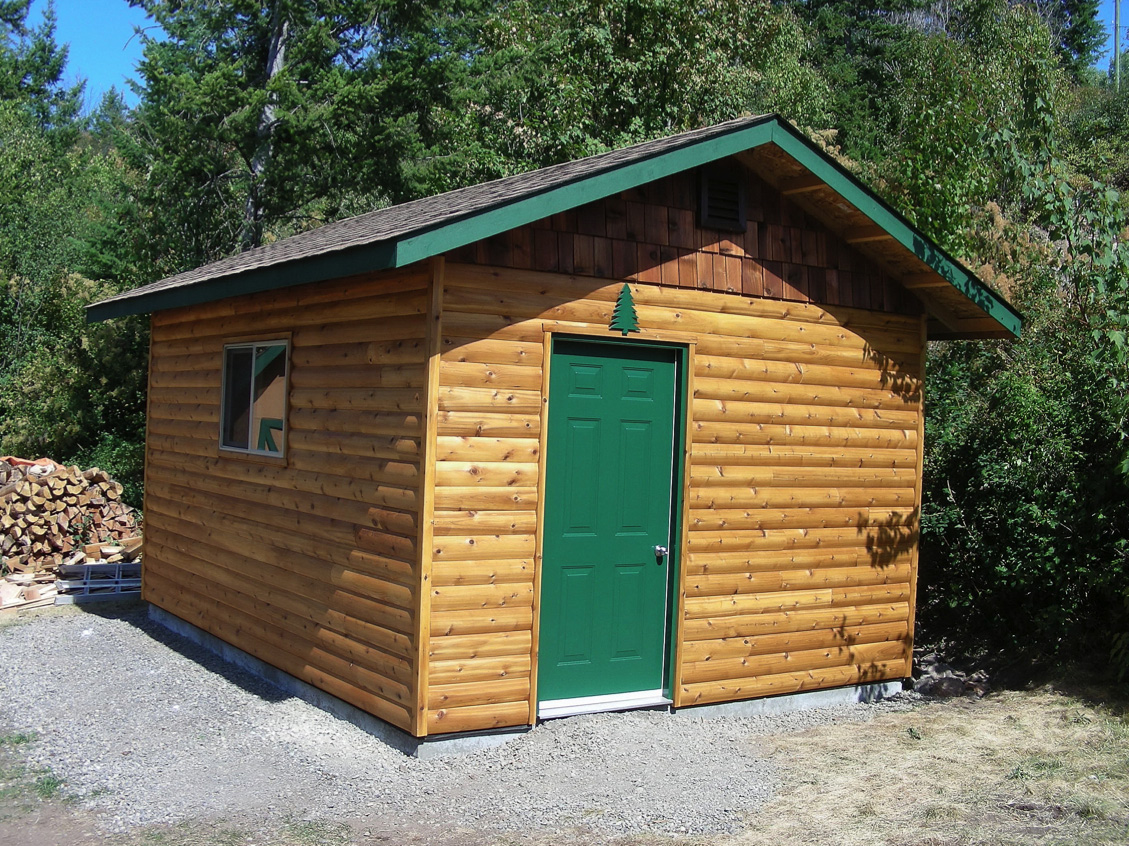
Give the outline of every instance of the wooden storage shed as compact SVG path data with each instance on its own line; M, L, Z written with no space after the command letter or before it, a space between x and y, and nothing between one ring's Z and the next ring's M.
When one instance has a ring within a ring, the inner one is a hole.
M152 312L146 483L144 598L211 634L417 737L533 724L539 716L670 703L677 708L895 679L910 674L921 484L925 340L1017 336L1021 320L1009 305L785 122L770 116L744 119L350 218L91 305L91 320Z

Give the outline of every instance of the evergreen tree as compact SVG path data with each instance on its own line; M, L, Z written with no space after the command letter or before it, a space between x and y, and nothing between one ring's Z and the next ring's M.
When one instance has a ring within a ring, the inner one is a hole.
M1100 0L1061 0L1056 17L1059 51L1064 65L1076 80L1080 80L1091 67L1095 65L1104 53L1107 37L1099 17Z
M890 72L913 55L923 36L945 31L947 20L943 10L926 0L789 0L788 4L805 23L815 44L811 52L814 64L826 80L831 94L832 123L838 131L838 140L850 155L872 158L879 156L890 134L896 131L895 87L898 83L898 74Z
M136 144L129 152L135 167L150 174L142 204L150 210L156 263L166 273L199 264L323 222L423 193L434 179L421 161L434 157L440 126L432 116L465 71L465 31L473 30L471 5L458 0L405 4L389 0L280 0L215 3L208 0L132 0L161 25L162 37L145 36L136 124Z
M64 146L73 141L79 129L77 121L82 102L83 82L67 89L61 82L67 58L67 48L58 46L54 39L56 20L53 2L48 2L42 24L35 28L29 28L28 23L32 0L0 0L0 103L14 103L31 114L42 129L52 130L52 136Z

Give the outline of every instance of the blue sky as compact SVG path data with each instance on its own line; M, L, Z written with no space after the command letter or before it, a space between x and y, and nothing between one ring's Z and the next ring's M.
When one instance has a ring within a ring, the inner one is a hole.
M96 107L103 93L114 85L125 94L128 103L133 104L137 101L127 89L125 79L135 75L135 67L141 55L140 41L133 35L135 25L144 26L149 23L144 13L129 6L126 0L55 0L58 25L56 36L58 42L70 44L67 78L69 83L83 77L87 79L86 100L88 108ZM1108 56L1099 64L1102 69L1106 68L1113 49L1112 28L1114 0L1102 0L1101 16L1111 37L1107 43ZM37 24L47 4L45 0L34 0L30 22ZM1122 33L1129 25L1129 2L1122 2ZM1123 51L1129 44L1122 43Z
M114 85L125 95L128 103L135 104L136 99L128 90L125 79L135 75L135 67L141 56L141 46L134 34L134 25L145 26L148 20L142 10L131 8L125 0L54 0L57 20L56 42L70 44L65 80L70 83L84 77L87 81L86 102L88 108L96 107L105 91ZM47 6L46 0L34 0L29 21L31 25L38 25Z

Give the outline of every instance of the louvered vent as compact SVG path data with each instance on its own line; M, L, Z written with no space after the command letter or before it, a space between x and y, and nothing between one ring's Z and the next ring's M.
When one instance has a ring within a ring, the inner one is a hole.
M726 172L705 170L701 175L700 225L704 227L729 231L744 231L746 227L746 215L744 191L742 182Z

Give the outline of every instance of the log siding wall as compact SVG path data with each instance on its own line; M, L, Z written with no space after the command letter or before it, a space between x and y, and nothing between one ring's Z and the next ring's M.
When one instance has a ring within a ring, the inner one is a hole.
M149 431L147 440L145 598L228 642L403 729L415 730L418 669L415 623L419 598L418 511L423 423L429 271L419 269L322 283L158 313L152 319ZM286 454L284 460L236 455L218 451L222 352L225 342L281 336L291 338Z
M906 676L909 670L911 593L916 563L917 497L920 456L922 317L786 302L635 283L632 289L642 331L624 340L681 338L694 341L685 555L682 565L675 699L682 706ZM536 713L530 677L535 649L535 572L543 373L546 332L559 331L623 338L607 329L622 282L448 263L443 299L435 503L428 727L433 732L528 724Z

